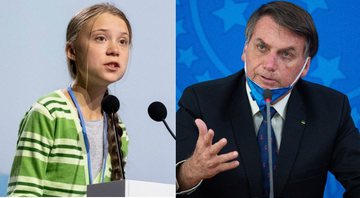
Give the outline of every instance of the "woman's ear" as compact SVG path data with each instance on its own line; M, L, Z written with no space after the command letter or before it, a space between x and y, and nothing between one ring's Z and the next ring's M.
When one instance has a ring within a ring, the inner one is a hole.
M66 46L66 52L67 58L69 58L71 60L75 61L76 59L76 55L75 50L73 45L69 43L67 43Z

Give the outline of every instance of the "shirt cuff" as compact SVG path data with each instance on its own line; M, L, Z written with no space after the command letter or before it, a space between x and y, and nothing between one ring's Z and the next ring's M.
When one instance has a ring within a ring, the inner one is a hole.
M184 194L188 195L195 191L201 184L203 180L203 179L196 185L193 187L189 189L178 192L180 191L178 191L180 187L178 183L177 178L176 179L176 195L184 195ZM176 164L176 171L180 165L187 160L183 160L177 163Z

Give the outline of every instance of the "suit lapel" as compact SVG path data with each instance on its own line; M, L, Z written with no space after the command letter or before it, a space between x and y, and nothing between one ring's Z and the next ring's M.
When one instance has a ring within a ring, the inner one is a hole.
M257 144L257 142L250 105L247 97L245 85L245 79L243 74L240 79L240 83L239 87L234 96L229 109L228 110L233 131L240 157L240 163L242 167L243 167L247 177L251 193L251 196L262 196L261 192L263 189L262 172L260 158L260 153Z
M298 151L301 141L305 126L306 121L306 117L303 103L301 99L300 93L294 88L288 102L286 113L286 119L283 127L282 134L282 139L280 147L279 154L277 161L276 169L274 175L275 193L279 195L283 190L288 179L293 165L295 162Z

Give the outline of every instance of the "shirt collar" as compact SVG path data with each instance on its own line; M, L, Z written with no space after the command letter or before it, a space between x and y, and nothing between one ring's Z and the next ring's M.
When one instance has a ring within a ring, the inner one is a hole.
M291 94L291 90L288 94L275 104L271 105L277 112L282 118L283 119L285 120L286 112L286 108L289 98ZM246 91L251 108L252 112L252 116L255 116L256 113L259 112L259 108L255 100L252 99L250 92L250 88L248 85L247 80L246 83Z

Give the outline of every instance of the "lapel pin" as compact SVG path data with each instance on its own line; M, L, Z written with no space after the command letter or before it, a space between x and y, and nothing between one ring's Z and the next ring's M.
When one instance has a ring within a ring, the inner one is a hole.
M305 120L301 120L301 124L304 125L306 124Z

